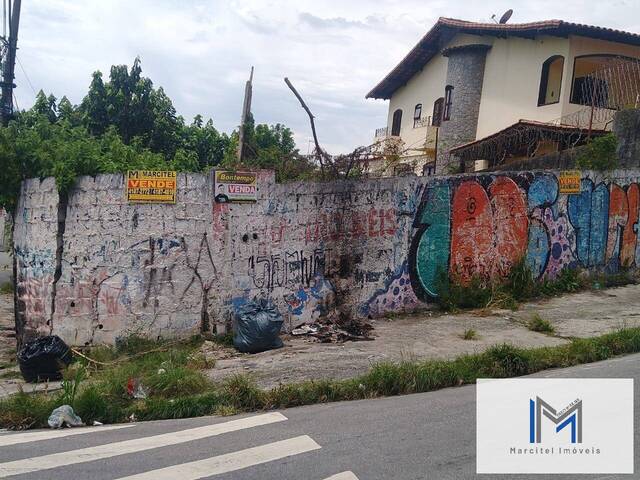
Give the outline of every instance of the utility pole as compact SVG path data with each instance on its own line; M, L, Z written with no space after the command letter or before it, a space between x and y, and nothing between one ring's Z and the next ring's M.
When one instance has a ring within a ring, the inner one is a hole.
M241 163L243 159L244 153L245 125L251 112L252 88L252 82L254 67L252 66L249 80L246 82L241 120L239 130L239 139L237 153L238 161Z
M9 34L8 39L2 39L6 44L6 53L2 61L2 75L0 105L0 117L3 126L6 126L13 113L13 90L16 86L14 83L14 73L16 57L17 42L21 4L21 0L8 0L8 12Z

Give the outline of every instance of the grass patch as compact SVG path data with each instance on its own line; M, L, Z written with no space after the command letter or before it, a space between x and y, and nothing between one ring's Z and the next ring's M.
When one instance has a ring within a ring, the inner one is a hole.
M542 333L551 334L555 333L555 329L551 323L547 320L542 318L539 314L535 313L532 317L527 323L526 325L529 330Z
M478 339L478 335L476 331L473 329L467 329L459 336L464 340L474 340Z
M14 291L13 283L9 282L5 282L0 285L0 294L12 294Z
M613 274L607 274L599 272L588 274L577 269L564 268L554 280L545 279L540 281L535 280L532 272L524 259L513 264L508 275L498 281L484 279L473 275L467 282L463 282L454 276L450 277L447 271L442 270L437 274L436 285L439 296L435 299L442 310L455 312L464 309L498 308L516 310L521 302L539 298L548 297L584 290L590 288L597 289L637 283L637 279L631 270L625 269Z
M251 411L299 406L320 403L416 393L473 383L479 378L505 378L530 374L549 368L560 368L603 360L619 355L640 352L640 328L627 328L594 338L574 340L560 346L525 349L506 344L494 346L481 353L461 356L453 360L386 362L374 364L366 374L351 379L307 381L282 385L266 390L259 388L249 375L234 375L219 384L211 384L198 370L191 370L183 364L194 348L186 344L167 351L148 354L154 359L136 358L127 363L88 373L88 378L81 381L74 394L72 405L80 417L87 423L97 420L105 423L124 422L133 415L136 420L148 420L189 417L214 414L225 415ZM45 426L50 412L67 398L71 389L67 391L50 394L26 394L22 392L0 401L0 428L32 428ZM133 399L126 394L126 379L133 374L139 375L149 392L147 399ZM160 359L164 363L164 373L158 373ZM75 372L68 374L70 378L79 378Z

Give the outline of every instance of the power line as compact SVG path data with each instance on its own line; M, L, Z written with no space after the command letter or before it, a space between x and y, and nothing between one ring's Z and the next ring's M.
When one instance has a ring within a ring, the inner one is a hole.
M34 96L37 96L36 90L35 89L21 62L19 58L16 54L16 59L29 85L33 92Z

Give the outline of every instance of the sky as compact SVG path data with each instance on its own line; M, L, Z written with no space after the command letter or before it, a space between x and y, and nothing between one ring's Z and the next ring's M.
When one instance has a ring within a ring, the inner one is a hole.
M365 99L365 95L390 71L441 16L488 22L511 7L515 12L510 22L515 23L555 18L640 33L640 0L539 0L535 1L461 0L292 0L286 1L264 0L23 0L19 33L15 93L19 109L30 108L39 89L61 98L64 94L75 104L80 103L88 88L92 72L99 69L107 77L111 64L132 64L136 55L141 58L144 75L151 78L156 87L162 86L173 101L178 112L189 123L196 113L211 119L220 131L231 132L239 123L245 84L251 66L255 66L252 110L257 123L281 123L291 128L301 153L308 152L311 134L307 116L282 79L288 77L304 98L316 117L316 125L321 145L332 154L348 152L357 146L371 143L375 128L385 126L388 106L386 101Z

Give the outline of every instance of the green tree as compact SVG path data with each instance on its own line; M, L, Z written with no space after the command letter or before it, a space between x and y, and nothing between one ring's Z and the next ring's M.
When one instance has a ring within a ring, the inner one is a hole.
M180 171L204 171L214 166L275 169L279 180L297 179L313 175L316 167L297 152L291 130L282 125L256 125L251 117L245 129L246 153L242 166L236 160L238 133L221 133L215 128L211 119L205 121L201 115L196 115L190 125L185 125L184 119L178 115L172 101L162 88L155 89L151 80L142 76L141 62L137 57L130 70L126 65L116 65L111 68L108 82L104 83L101 71L94 72L87 94L79 106L74 106L65 95L58 102L55 96L40 91L31 110L18 112L7 127L0 127L0 157L2 161L0 172L0 204L10 210L15 208L21 181L28 178L54 176L60 191L64 194L71 188L77 176L124 172L129 169L174 169Z

